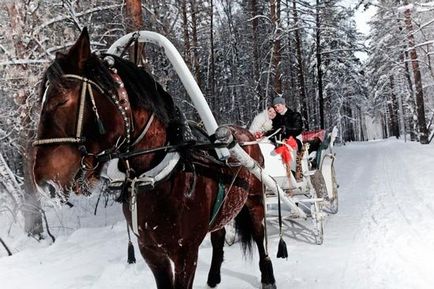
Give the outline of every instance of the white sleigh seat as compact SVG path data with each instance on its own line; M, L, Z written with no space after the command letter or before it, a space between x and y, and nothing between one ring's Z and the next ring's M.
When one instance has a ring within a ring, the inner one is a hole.
M278 185L284 190L290 189L290 185L286 169L284 164L283 164L281 155L274 153L275 146L270 143L260 143L259 145L262 153L264 157L264 168L265 172L275 179ZM296 163L296 153L294 150L292 153L292 157L291 170L295 171Z

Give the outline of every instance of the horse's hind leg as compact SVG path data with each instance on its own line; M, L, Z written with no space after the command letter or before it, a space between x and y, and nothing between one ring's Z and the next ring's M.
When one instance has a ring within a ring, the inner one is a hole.
M219 230L211 233L211 240L213 251L212 260L210 270L208 276L207 284L212 288L216 287L221 281L221 275L220 271L224 253L223 250L225 239L225 229L223 228Z
M165 254L161 254L156 251L158 250L153 249L149 249L139 246L142 254L153 274L157 285L158 289L174 289L173 278L173 272L171 262L169 258Z

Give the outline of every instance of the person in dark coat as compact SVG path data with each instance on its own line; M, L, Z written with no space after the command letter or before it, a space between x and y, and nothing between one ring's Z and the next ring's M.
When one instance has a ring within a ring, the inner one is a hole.
M270 135L280 129L280 131L275 135L275 139L281 140L289 138L291 136L297 141L298 145L298 149L301 149L301 141L296 138L302 132L303 128L303 123L301 114L290 109L286 105L284 97L277 97L273 99L272 104L276 112L276 117L272 121L272 125L273 129L267 134Z

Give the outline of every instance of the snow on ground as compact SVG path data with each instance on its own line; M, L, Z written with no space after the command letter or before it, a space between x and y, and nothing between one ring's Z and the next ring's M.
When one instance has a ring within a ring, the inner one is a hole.
M434 277L431 268L434 251L434 182L433 178L434 146L388 139L361 143L352 143L336 148L337 155L336 168L339 183L340 213L328 217L325 226L325 238L323 246L314 245L310 221L285 221L285 239L288 246L289 258L285 260L275 258L278 240L277 220L269 220L269 251L272 258L278 288L367 289L434 288ZM119 206L110 202L106 210L100 203L97 216L93 216L96 198L74 198L75 207L51 209L48 215L52 231L57 238L53 245L48 238L40 242L23 235L20 225L9 226L11 222L6 214L0 215L0 234L15 254L9 258L0 246L0 289L42 288L57 289L156 288L152 275L136 249L137 264L126 265L127 233ZM235 244L225 248L225 261L222 268L222 282L218 288L239 289L260 288L260 276L256 251L251 259L243 257L239 245ZM201 246L194 288L207 288L205 284L211 256L211 243L206 239Z

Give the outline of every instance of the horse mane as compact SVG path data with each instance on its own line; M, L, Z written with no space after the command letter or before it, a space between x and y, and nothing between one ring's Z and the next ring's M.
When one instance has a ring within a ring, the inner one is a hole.
M115 67L117 70L119 75L123 81L126 88L132 105L142 107L151 110L166 124L177 119L178 117L176 107L170 94L164 90L160 84L148 73L142 68L140 68L131 62L116 56L111 55L115 60Z
M138 67L133 63L113 55L104 55L101 57L108 56L112 57L115 61L114 67L121 78L127 91L130 103L134 107L141 107L154 112L159 119L166 125L177 119L176 108L172 98L152 76L143 69ZM84 71L80 73L82 76L92 80L97 83L108 93L116 93L117 88L111 76L109 68L106 63L103 62L99 56L92 54L86 61L84 67ZM55 59L53 63L49 66L44 76L40 98L42 98L45 84L48 81L50 85L56 86L59 88L66 88L70 86L70 81L62 77L65 74L74 73L66 57L62 56Z

